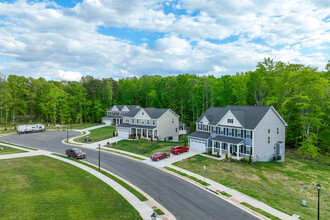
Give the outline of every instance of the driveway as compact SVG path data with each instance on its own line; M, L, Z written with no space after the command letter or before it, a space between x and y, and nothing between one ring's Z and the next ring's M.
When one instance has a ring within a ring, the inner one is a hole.
M158 202L174 215L178 219L219 219L244 220L257 219L241 209L198 187L182 179L156 168L140 162L123 157L118 155L102 152L101 159L101 167L108 170L125 179L142 190ZM0 137L0 140L8 142L47 150L63 154L65 150L70 147L61 143L61 141L66 138L66 132L58 131L46 132L19 135L15 134L3 137ZM97 165L98 163L98 150L85 148L84 150L87 154L87 161ZM70 132L69 135L71 136L79 134L78 132Z
M190 149L189 152L181 153L180 155L176 155L171 153L171 156L162 160L158 161L153 161L149 158L143 161L145 163L154 166L159 167L163 167L171 165L171 164L176 162L193 156L199 154L201 154L203 151L192 149Z

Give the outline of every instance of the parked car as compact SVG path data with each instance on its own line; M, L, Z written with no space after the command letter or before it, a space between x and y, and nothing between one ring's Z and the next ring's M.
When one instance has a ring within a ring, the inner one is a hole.
M170 154L166 153L158 152L156 153L154 153L150 158L155 161L159 161L159 160L170 157Z
M78 159L82 159L86 158L86 153L84 152L79 148L69 148L71 149L67 149L65 153L66 153L68 157L72 157Z
M189 151L189 147L185 146L176 146L172 148L171 151L173 154L177 154L179 155L180 153L187 152Z

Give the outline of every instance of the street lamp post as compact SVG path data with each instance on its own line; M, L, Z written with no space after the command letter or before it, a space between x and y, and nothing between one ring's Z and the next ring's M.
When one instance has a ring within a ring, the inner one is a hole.
M100 152L101 144L97 145L99 146L99 171L100 169Z
M67 143L69 143L68 139L69 137L69 129L67 124Z
M206 170L206 166L204 164L204 184L206 188L205 174Z
M317 184L318 194L318 218L317 219L319 220L320 218L320 195L321 185L319 184Z

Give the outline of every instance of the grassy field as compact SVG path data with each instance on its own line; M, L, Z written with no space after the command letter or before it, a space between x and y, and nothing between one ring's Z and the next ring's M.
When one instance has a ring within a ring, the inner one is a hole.
M91 130L90 129L89 140L91 140L93 142L97 142L103 140L113 137L113 132L116 131L116 128L112 126L107 126L99 128ZM81 143L84 143L84 138L88 135L86 135L75 139L74 140Z
M165 152L169 153L172 147L177 145L181 145L184 143L180 142L156 142L138 141L122 140L117 143L116 147L114 143L112 148L115 148L126 151L134 153L145 156L151 156L153 153L158 152Z
M198 155L175 163L173 164L177 166L198 174L204 175L203 165L206 165L206 177L211 179L231 188L235 189L261 201L279 210L291 215L295 213L301 216L301 219L316 219L317 213L317 191L316 184L319 183L322 185L321 196L321 203L320 219L330 219L330 195L329 191L330 183L330 166L322 165L316 163L304 160L290 157L286 157L286 162L282 163L270 162L260 162L253 165L241 164L220 161ZM301 204L304 199L308 205L304 208Z
M0 137L6 135L14 133L18 132L17 131L17 130L13 128L8 128L6 131L5 128L0 128Z
M88 173L73 166L54 159L43 156L13 159L0 161L0 208L0 219L105 219L141 219L137 211L119 194L107 185Z
M26 151L21 150L14 148L8 147L0 144L0 148L4 148L1 150L0 151L0 155L9 154L19 153L26 152Z
M72 124L72 129L83 129L95 126L102 125L99 123L84 123L82 124ZM58 129L57 126L56 126L50 125L52 126L48 126L45 128L51 130ZM71 124L66 125L65 123L64 128L65 130L68 126L68 128L71 129ZM60 125L59 128L61 131L63 128L63 126Z

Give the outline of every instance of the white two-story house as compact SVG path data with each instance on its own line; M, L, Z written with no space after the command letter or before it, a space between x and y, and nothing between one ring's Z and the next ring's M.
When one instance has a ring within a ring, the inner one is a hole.
M107 125L117 125L123 123L123 116L124 116L131 111L137 109L139 109L142 108L138 105L115 105L113 106L107 110L107 115L103 117L102 118L102 124Z
M253 161L271 161L275 160L284 162L285 156L285 127L288 125L272 106L228 106L224 107L210 107L196 122L196 131L188 136L189 146L194 149L198 149L206 152L211 150L213 154L225 155L226 154L235 158L239 159L243 157L247 159L251 155Z
M122 119L124 121L116 126L116 132L119 137L132 138L142 138L151 140L151 139L155 140L178 141L179 139L179 116L174 112L170 109L148 108L143 108L139 107L141 108L136 108L125 114Z

